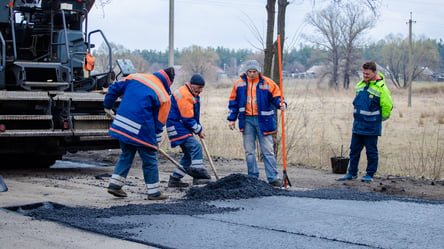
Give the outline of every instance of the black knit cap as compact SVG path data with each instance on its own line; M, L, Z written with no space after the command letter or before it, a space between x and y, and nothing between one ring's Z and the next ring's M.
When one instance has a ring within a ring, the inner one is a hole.
M202 75L197 73L195 74L193 74L190 80L190 84L198 85L203 86L205 85L205 81Z
M172 83L173 83L175 76L175 71L173 67L169 67L165 69L162 70L168 75L168 76L171 82Z

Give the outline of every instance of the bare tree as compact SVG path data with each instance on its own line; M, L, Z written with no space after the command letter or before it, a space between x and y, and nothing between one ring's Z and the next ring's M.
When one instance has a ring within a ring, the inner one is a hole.
M285 38L285 22L286 10L287 6L291 3L286 0L278 0L278 15L277 32L279 36L280 34L281 49L281 53L283 53L284 44ZM275 56L274 70L272 76L274 81L279 83L277 84L282 87L282 82L280 82L279 76L280 72L279 72L278 51L278 47L277 40L274 46ZM282 59L283 58L283 54L281 54Z
M337 5L333 4L323 10L314 12L306 16L306 21L315 28L315 32L318 35L307 36L308 39L315 44L324 49L328 52L329 56L328 56L330 64L332 68L330 71L331 76L329 86L337 88L338 86L339 64L340 55L341 51L341 32L344 28L342 27L343 23L340 18L339 14L340 10Z
M271 76L272 69L273 63L273 59L277 53L276 46L274 28L275 26L276 0L267 0L266 8L267 12L267 28L266 35L264 52L265 56L264 60L263 73L266 76ZM286 9L288 5L293 3L296 1L278 0L278 31L277 33L281 35L281 45L284 52L284 43L286 39L285 34L285 25ZM366 6L376 15L379 6L382 0L319 0L319 2L324 2L328 1L339 6L340 4L350 2L354 3L357 2L362 2L364 6ZM264 39L261 38L257 28L254 28L254 24L250 28L253 32L258 40L263 44ZM311 0L314 7L317 1ZM275 76L276 74L276 65L273 70ZM298 1L299 3L302 1Z
M374 16L366 15L364 9L353 3L349 3L344 6L345 11L342 20L344 24L340 26L344 29L341 31L342 37L344 58L343 71L343 87L348 89L350 84L350 75L353 63L356 56L356 52L357 48L356 43L365 30L369 29L374 27L375 23Z
M397 88L408 88L408 39L402 37L402 35L396 35L390 34L385 39L386 42L381 51L381 62L386 65L386 69L388 70L390 79ZM422 38L418 40L413 41L413 80L417 78L426 68L434 68L434 65L439 65L439 54L437 46L435 42L429 39Z
M91 0L87 0L86 3L87 10L90 11L90 9L94 6L102 10L102 15L105 16L105 14L104 7L112 2L112 0L97 0L99 1Z
M205 78L214 79L216 78L216 74L214 67L218 64L219 58L218 54L214 50L210 48L203 48L199 46L194 45L187 48L182 49L182 55L179 60L179 62L182 66L182 70L185 74L184 77L190 76L195 73L201 73Z
M274 53L274 48L273 44L274 38L274 32L275 14L275 10L276 0L267 0L266 11L267 9L267 27L266 40L266 44L264 52L265 56L264 60L263 73L266 76L271 76L271 72Z
M352 3L353 4L357 4L361 3L370 10L371 10L374 15L376 16L378 15L379 7L382 3L382 0L357 0L359 1L353 0L323 0L326 1L333 1L331 2L337 5ZM315 4L315 0L312 0L312 3Z
M405 44L405 41L400 34L395 36L394 34L390 34L385 38L386 42L381 51L381 62L386 65L386 69L389 71L389 76L394 85L398 88L402 87L400 81L403 73L406 69L406 64L404 63L408 61L408 56L407 52L403 52L403 50L408 51L408 44Z

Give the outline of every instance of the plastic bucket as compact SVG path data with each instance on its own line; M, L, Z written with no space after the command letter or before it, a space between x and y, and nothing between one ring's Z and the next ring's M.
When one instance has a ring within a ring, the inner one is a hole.
M331 160L332 172L338 174L343 174L347 172L349 162L349 158L347 157L331 157Z

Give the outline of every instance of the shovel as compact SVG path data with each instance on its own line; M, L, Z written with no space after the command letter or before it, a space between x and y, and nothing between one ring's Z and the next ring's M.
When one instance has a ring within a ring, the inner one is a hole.
M171 157L165 152L162 149L158 148L158 151L174 164L176 167L180 169L187 174L193 177L193 178L197 176L197 177L200 175L196 175L192 173L189 171L185 170L183 166L181 165Z
M171 157L164 151L162 149L158 148L158 151L169 160L177 167L183 171L183 172L187 172L178 162Z
M164 151L162 149L158 148L158 151L169 160L177 167L183 171L183 172L187 172L180 164L171 157ZM107 114L112 119L116 118L115 117L115 115Z
M0 175L0 192L4 192L8 191L8 189L2 177Z
M280 187L283 188L281 187L287 188L287 183L290 187L292 186L287 174L286 167L286 157L285 138L284 111L281 111L281 115L282 121L281 119L282 127L282 144L283 152L282 150L283 158L283 180ZM281 44L280 37L279 33L277 37L278 43L278 49L279 69L280 88L281 94L281 105L283 105L283 101L284 97L283 92L282 68L281 49Z
M210 154L205 142L203 138L200 138L201 143L204 149L209 161L210 165L217 180L219 180L219 177L218 176L215 168Z

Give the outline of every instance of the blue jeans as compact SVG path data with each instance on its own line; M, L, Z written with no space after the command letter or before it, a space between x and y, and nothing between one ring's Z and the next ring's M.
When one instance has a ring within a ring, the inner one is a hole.
M243 133L243 144L245 152L246 159L248 171L248 175L258 178L259 176L259 172L256 157L256 138L258 139L264 161L265 171L267 178L268 182L273 182L279 178L276 163L276 159L274 154L273 141L272 135L263 135L260 129L257 116L247 116L245 122L245 127Z
M366 148L367 162L367 166L366 170L367 174L373 177L377 170L378 166L378 147L377 149L378 135L373 136L361 135L353 133L352 135L350 149L350 163L348 171L351 174L355 176L358 174L358 167L362 149L365 147Z
M143 146L135 146L121 142L120 141L120 146L122 152L113 172L113 175L118 175L124 178L126 178L132 165L136 152L138 152L142 160L142 167L144 179L147 185L158 185L159 181L158 164L157 155L157 151L149 147Z
M203 167L203 162L202 147L200 143L194 136L189 136L184 143L180 144L181 149L184 154L180 161L180 165L187 169L190 167L201 168ZM182 178L187 174L178 168L176 168L172 175L177 178Z

